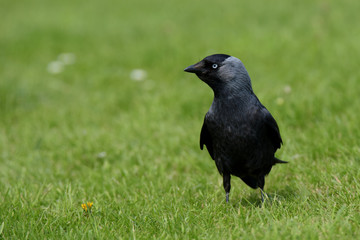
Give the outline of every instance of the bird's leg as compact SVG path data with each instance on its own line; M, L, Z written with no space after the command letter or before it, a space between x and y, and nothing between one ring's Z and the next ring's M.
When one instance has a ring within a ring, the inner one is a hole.
M230 182L231 178L230 174L226 173L223 173L223 183L224 189L226 193L226 202L229 202L229 195L231 187L231 186Z
M265 199L269 198L268 197L266 193L264 191L265 180L264 176L258 179L258 185L260 189L261 193L261 200L263 204L265 200Z
M267 196L265 192L264 193L263 188L260 188L261 194L261 200L263 204L265 200L265 198L267 198Z
M260 208L264 203L265 205L265 200L268 200L269 198L269 196L264 192L263 188L260 188L261 192L261 202L262 200ZM271 202L270 203L271 205Z

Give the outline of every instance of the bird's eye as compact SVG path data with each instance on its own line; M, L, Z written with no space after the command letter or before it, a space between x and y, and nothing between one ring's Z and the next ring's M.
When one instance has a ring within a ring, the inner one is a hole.
M217 64L213 64L212 67L214 69L218 68L218 65Z

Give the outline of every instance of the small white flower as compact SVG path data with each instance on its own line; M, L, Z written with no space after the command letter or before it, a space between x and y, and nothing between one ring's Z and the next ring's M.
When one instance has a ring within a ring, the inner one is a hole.
M63 64L68 65L74 64L76 60L76 57L74 53L62 53L58 56L58 60L62 62Z
M136 69L132 70L130 74L130 78L135 81L141 81L145 80L145 79L147 76L147 72L145 70L141 69Z
M292 92L290 91L292 90L290 86L288 85L286 85L283 90L284 92L284 93L288 94Z
M47 71L52 74L57 74L61 73L64 69L64 65L63 62L59 61L53 61L49 63L47 67Z
M99 158L105 158L107 154L105 153L107 152L101 152L96 156Z
M300 154L296 154L290 157L292 160L293 160L301 158L301 155Z

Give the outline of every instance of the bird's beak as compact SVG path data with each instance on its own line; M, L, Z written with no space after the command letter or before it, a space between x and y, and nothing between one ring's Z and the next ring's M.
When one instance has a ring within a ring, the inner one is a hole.
M199 63L198 63L191 65L184 69L185 72L193 73L198 74L196 73L201 73L202 69L201 70L202 65L200 61Z

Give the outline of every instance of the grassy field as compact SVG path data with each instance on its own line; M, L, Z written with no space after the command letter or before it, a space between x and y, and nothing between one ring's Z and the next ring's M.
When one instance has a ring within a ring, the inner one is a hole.
M259 1L146 1L79 1L70 0L56 1L35 0L29 1L1 0L0 8L0 239L359 239L360 233L360 84L359 56L360 52L360 1ZM252 77L254 91L277 120L285 144L276 156L291 163L275 167L267 178L265 188L271 199L260 209L260 192L252 190L238 179L233 178L230 204L226 204L222 181L208 153L199 149L199 135L203 118L211 103L213 95L209 87L194 76L183 72L184 68L213 53L225 53L241 58ZM92 212L84 213L81 203L93 202ZM133 69L142 69L140 76L132 76Z

